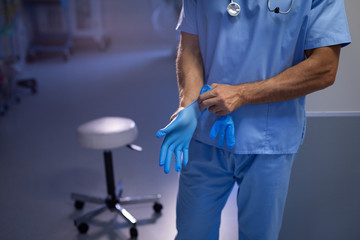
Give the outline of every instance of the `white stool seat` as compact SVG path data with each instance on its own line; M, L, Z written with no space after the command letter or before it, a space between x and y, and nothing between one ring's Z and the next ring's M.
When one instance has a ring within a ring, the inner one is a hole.
M79 143L84 147L92 149L97 149L108 150L120 147L127 145L131 143L136 139L137 135L137 129L136 125L134 121L128 118L116 117L104 117L102 118L96 119L85 123L79 126L77 130L77 135Z

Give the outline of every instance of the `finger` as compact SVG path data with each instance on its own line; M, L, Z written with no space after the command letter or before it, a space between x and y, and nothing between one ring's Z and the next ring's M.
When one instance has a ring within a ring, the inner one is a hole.
M156 135L157 138L160 138L166 135L165 131L161 130L159 130Z
M166 159L166 157L168 149L168 144L166 142L166 138L163 142L162 146L161 147L159 160L159 164L160 166L164 166Z
M215 139L218 134L220 130L220 125L221 125L219 120L217 120L212 127L211 132L210 130L210 135L209 135L211 139Z
M184 148L183 151L183 163L184 167L187 166L188 162L188 148Z
M221 126L219 134L218 143L220 147L223 147L224 146L225 138L225 126Z
M168 149L166 156L165 164L164 169L164 171L167 175L170 171L172 158L173 157L174 149L171 145Z
M178 173L182 168L182 161L181 157L182 153L180 149L176 149L175 152L175 169Z
M181 112L168 124L168 125L158 131L156 135L157 138L160 138L164 136L170 132L173 131L174 128L178 125L177 121L176 121L178 117Z
M199 99L200 103L201 102L205 100L213 98L217 96L216 92L214 90L210 90L204 93L200 94Z
M207 109L203 107L199 104L198 103L200 111L202 112Z
M221 116L222 117L230 113L230 112L223 110L219 110L214 112L217 116Z
M216 113L222 111L223 111L223 109L216 105L213 105L209 107L208 110L208 111L212 113Z
M209 108L209 112L211 108L216 106L218 103L217 98L214 97L214 98L204 100L199 102L199 104L200 108L205 109Z
M234 125L233 123L229 125L228 125L226 129L226 142L229 149L232 149L235 145L235 136L234 129Z
M214 90L216 88L220 85L216 83L212 83L211 86Z

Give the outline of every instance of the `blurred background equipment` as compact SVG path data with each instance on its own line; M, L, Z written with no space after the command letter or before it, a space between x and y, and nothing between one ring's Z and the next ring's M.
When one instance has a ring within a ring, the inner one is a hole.
M35 59L38 52L44 52L61 53L64 61L67 61L70 55L70 49L72 46L72 38L69 11L69 5L67 0L24 0L24 6L27 14L28 26L31 32L30 37L29 54L28 56L30 61Z
M182 5L182 1L180 0L153 0L152 4L154 9L152 13L152 22L155 30L159 32L161 32L167 29L175 30Z
M104 29L104 25L103 8L104 1L98 0L74 0L69 2L70 12L70 18L72 34L75 40L84 40L89 39L95 42L99 49L103 51L107 49L110 43L110 39L109 36L105 35Z
M16 86L29 88L33 94L37 92L36 80L34 78L26 79L18 79L21 75L26 57L28 42L27 34L23 19L22 5L20 0L0 0L0 115L4 115L6 111L9 107L10 103L14 101L19 102L20 100Z

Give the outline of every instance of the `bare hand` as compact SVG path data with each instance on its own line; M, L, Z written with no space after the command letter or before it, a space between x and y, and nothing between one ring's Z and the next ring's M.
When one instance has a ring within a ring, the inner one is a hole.
M223 116L232 112L243 105L243 102L241 98L241 85L235 86L224 84L217 84L215 83L210 86L214 89L199 95L199 103L201 111L208 108L209 112L212 112L219 116Z

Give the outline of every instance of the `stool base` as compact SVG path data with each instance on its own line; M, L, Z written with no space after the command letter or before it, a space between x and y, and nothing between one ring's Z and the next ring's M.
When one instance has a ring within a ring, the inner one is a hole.
M74 219L74 223L80 233L86 233L89 228L88 221L97 215L98 215L107 209L113 212L115 212L123 216L127 222L133 225L130 229L131 238L135 238L138 236L138 232L136 226L137 221L135 217L130 214L122 205L150 202L154 202L153 208L156 213L160 214L163 207L159 202L161 195L159 194L149 195L134 197L122 197L122 185L121 181L115 188L113 167L112 158L112 153L108 150L104 150L104 163L106 180L107 194L107 198L102 198L90 196L74 193L71 194L71 198L75 201L75 208L79 209L83 208L85 203L88 202L88 203L101 204L98 208Z
M121 197L122 190L121 183L117 186L116 193L116 199L112 199L112 197L103 198L74 193L71 194L71 199L75 201L75 208L79 209L79 210L83 208L85 203L101 204L100 206L94 210L86 213L74 219L74 224L78 229L80 233L85 233L89 230L88 221L96 216L107 210L117 213L124 217L125 220L133 226L130 229L130 234L132 238L136 238L138 234L137 232L136 225L137 221L135 217L124 208L123 205L141 203L154 202L153 208L156 214L161 214L162 206L159 202L161 195L159 194L148 195L132 197L127 196L125 197Z

